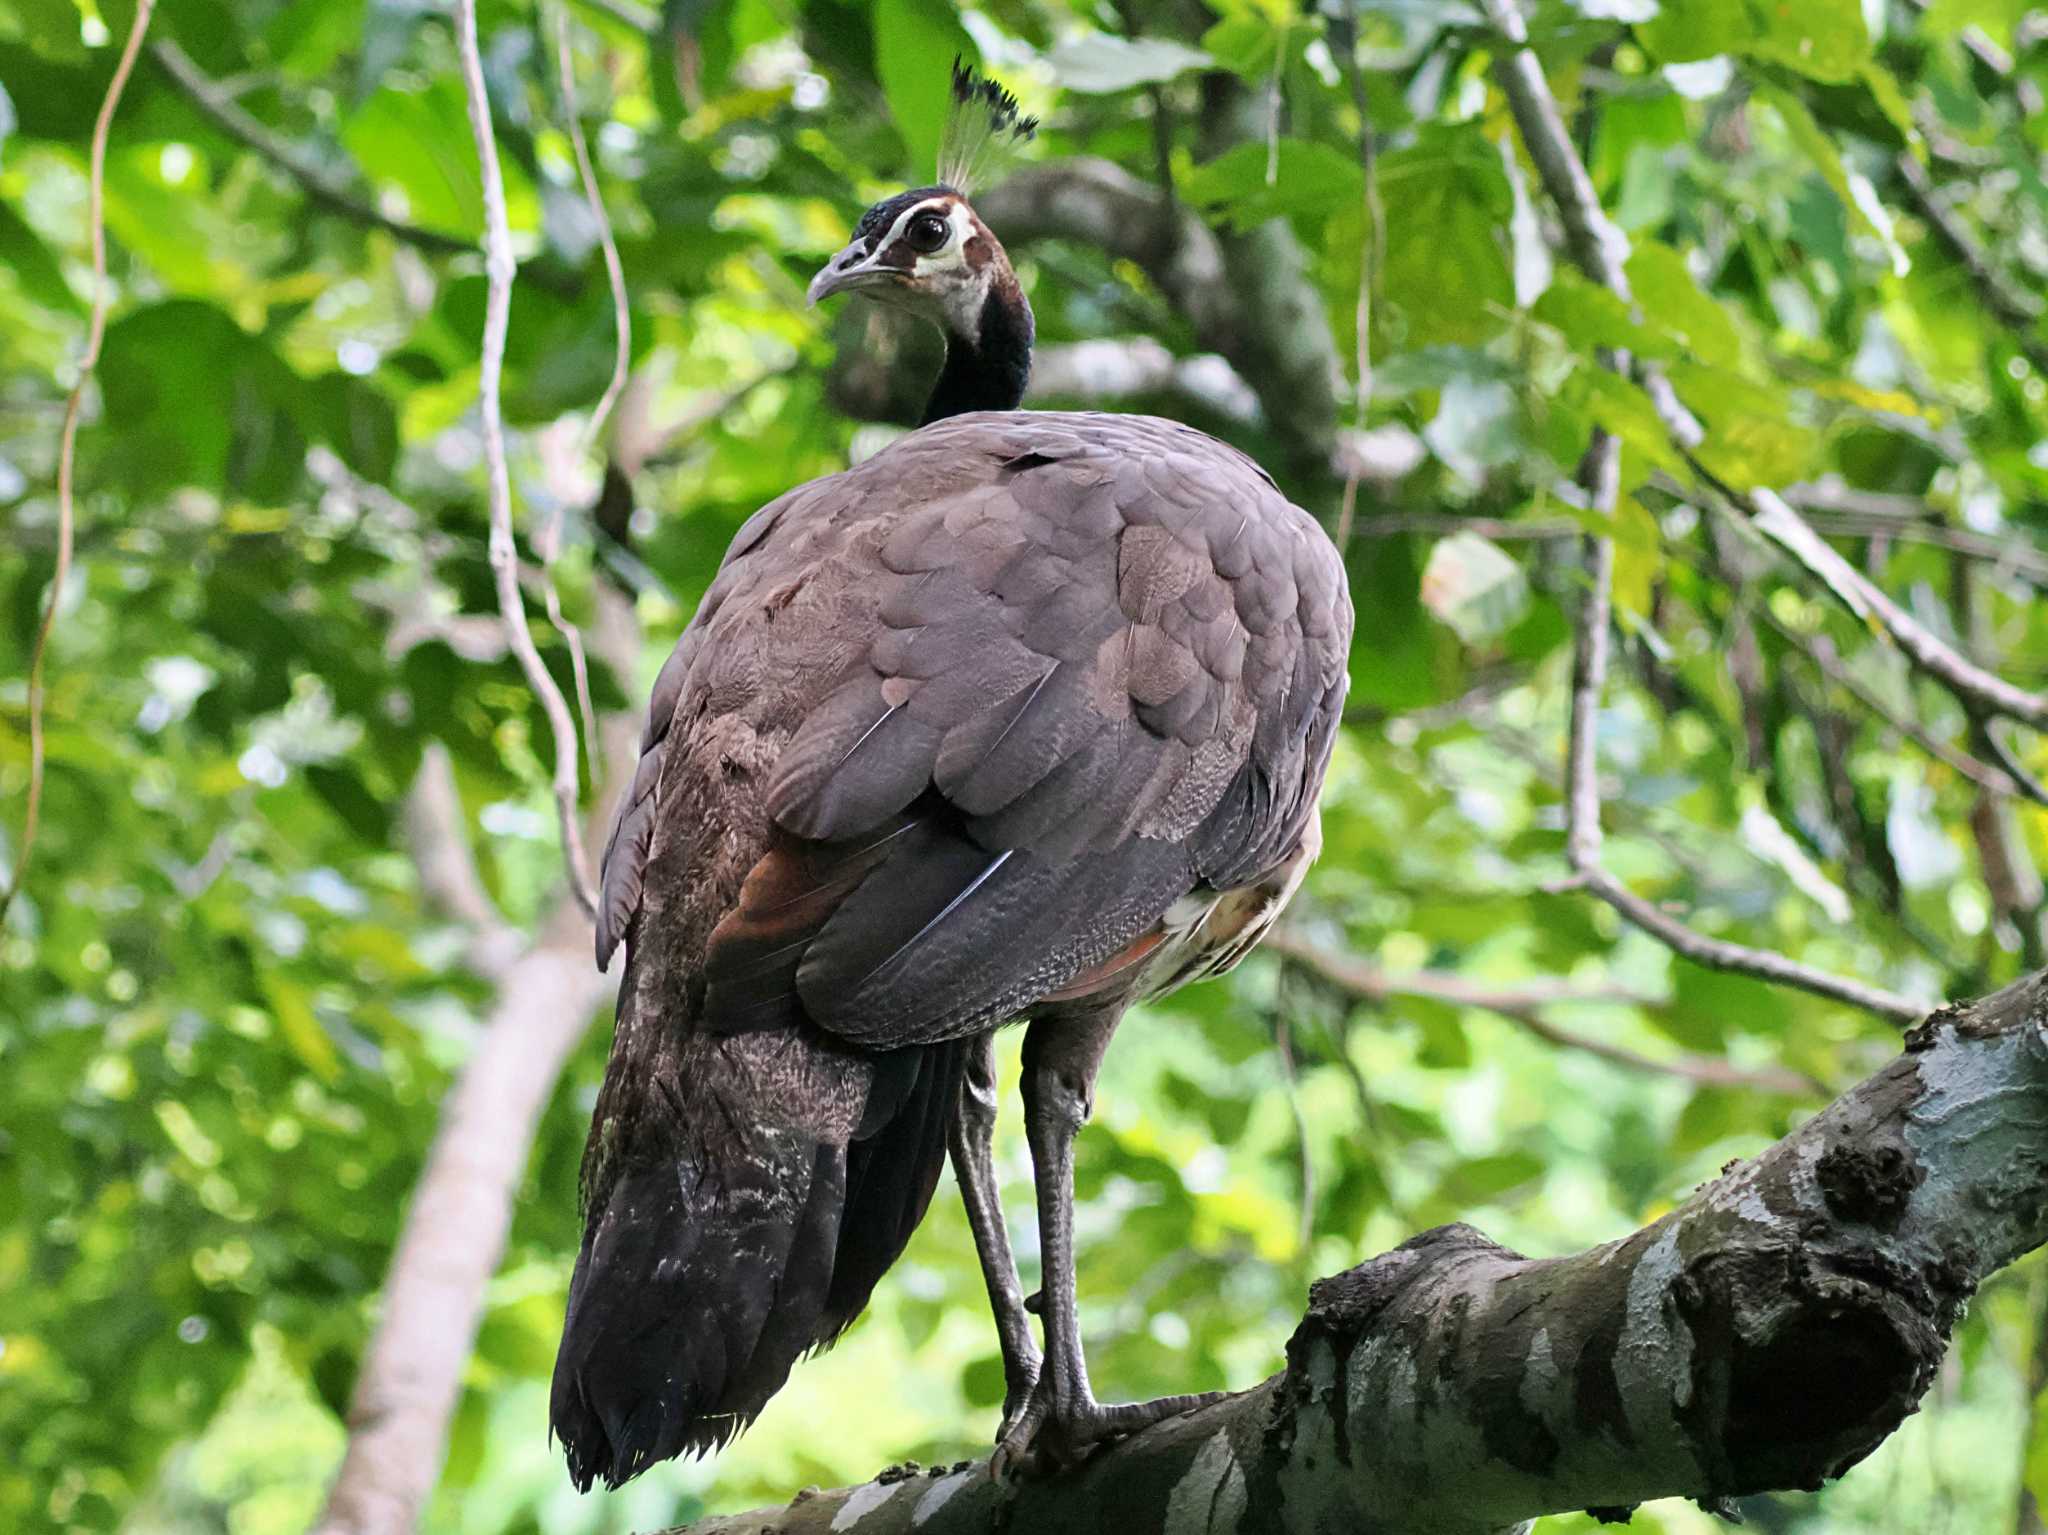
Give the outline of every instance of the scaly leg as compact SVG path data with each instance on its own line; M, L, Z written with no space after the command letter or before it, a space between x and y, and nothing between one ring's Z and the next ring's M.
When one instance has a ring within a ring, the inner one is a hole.
M1034 1159L1043 1271L1041 1310L1046 1340L1045 1365L1022 1415L1008 1428L991 1463L999 1478L1018 1468L1077 1463L1095 1444L1217 1401L1223 1393L1177 1396L1144 1403L1101 1405L1092 1396L1078 1325L1072 1213L1073 1139L1091 1114L1096 1072L1123 1006L1096 1004L1038 1018L1029 1027L1024 1044L1024 1093L1027 1131Z
M971 1046L958 1107L949 1128L949 1149L973 1235L998 1333L1006 1384L1000 1437L1008 1433L1029 1400L1040 1373L1040 1355L1027 1314L1009 1240L991 1151L998 1104L993 1033Z

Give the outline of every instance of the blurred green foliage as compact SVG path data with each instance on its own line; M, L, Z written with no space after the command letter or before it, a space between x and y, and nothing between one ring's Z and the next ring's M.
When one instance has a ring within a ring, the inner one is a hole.
M1704 459L1735 484L1821 485L1820 526L1925 622L2027 684L2047 679L2048 381L1900 178L1899 154L1922 157L1946 206L2023 297L2048 273L2048 43L2011 0L1750 5L1710 0L1544 0L1531 26L1607 206L1633 239L1634 314L1553 259L1474 6L1373 0L1344 5L767 0L572 5L577 91L632 291L639 502L630 555L589 519L598 480L577 439L611 364L611 313L554 86L551 19L520 0L486 0L481 25L522 268L507 360L516 489L529 529L567 517L557 577L571 618L587 619L597 581L631 583L647 640L638 676L595 676L599 709L636 705L738 523L762 501L884 439L833 408L827 363L869 343L869 316L809 313L802 287L871 197L926 178L949 58L977 54L1046 117L1036 156L1102 155L1156 181L1161 111L1177 197L1225 231L1279 219L1306 255L1307 309L1352 359L1369 220L1344 54L1354 37L1378 156L1370 399L1340 408L1413 462L1364 486L1347 554L1360 617L1353 700L1297 931L1391 972L1430 968L1505 989L1546 977L1650 998L1546 1006L1550 1026L1668 1063L1703 1055L1845 1086L1895 1048L1888 1028L1836 1005L1687 965L1558 883L1564 869L1557 777L1577 568L1569 542L1512 535L1577 512L1558 489L1597 422L1625 443L1618 588L1624 651L1601 729L1612 869L1705 930L1928 997L1977 993L2039 961L2044 813L1992 800L1863 700L1959 749L1988 750L1959 709L1745 535L1688 503L1646 396L1598 366L1603 345L1660 359L1709 428ZM396 824L425 746L449 749L488 887L516 923L542 910L556 866L540 718L511 664L494 659L475 415L482 270L316 204L145 57L114 128L106 183L114 313L79 449L79 556L50 657L48 802L38 859L0 939L0 1528L287 1535L309 1521L341 1450L339 1419L440 1094L475 1043L489 988L462 968L463 936L428 914ZM1082 1296L1096 1381L1116 1397L1247 1384L1275 1368L1310 1279L1453 1217L1530 1252L1566 1251L1628 1230L1819 1101L1620 1067L1491 1013L1413 998L1365 1006L1268 955L1127 1025L1081 1148ZM544 1439L543 1395L575 1236L574 1168L605 1045L595 1027L544 1118L427 1527L441 1533L627 1531L970 1451L992 1431L1001 1382L965 1222L944 1195L865 1321L713 1466L665 1466L617 1496L576 1499ZM27 775L25 658L55 560L55 432L85 329L87 138L129 4L37 0L0 14L0 837L16 836ZM481 208L447 17L412 0L160 0L154 27L318 174L410 226L472 240ZM1768 1532L2006 1529L2022 1481L2048 1496L2048 1413L2029 1412L2048 1271L2029 1263L1988 1288L1925 1412L1841 1486L1748 1505ZM1047 344L1138 335L1190 352L1192 330L1142 270L1071 239L1015 247ZM1293 400L1271 399L1220 429L1271 464ZM1026 1270L1036 1262L1014 1112L1001 1153ZM1339 481L1296 469L1289 488L1334 525ZM1213 143L1233 95L1267 137ZM1699 1532L1704 1514L1658 1505L1637 1529ZM1171 392L1112 403L1185 413Z

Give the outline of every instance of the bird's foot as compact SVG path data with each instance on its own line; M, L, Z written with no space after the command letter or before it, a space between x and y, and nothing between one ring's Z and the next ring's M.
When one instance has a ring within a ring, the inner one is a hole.
M1173 1396L1146 1402L1109 1404L1097 1403L1084 1388L1062 1402L1048 1371L1042 1373L1020 1415L1012 1418L1006 1410L1004 1431L989 1464L992 1476L1002 1482L1016 1477L1052 1474L1078 1466L1103 1444L1221 1400L1227 1393L1215 1392Z
M998 1445L1005 1443L1023 1420L1037 1394L1037 1388L1043 1373L1041 1362L1035 1353L1027 1360L1006 1369L1006 1389L997 1441Z

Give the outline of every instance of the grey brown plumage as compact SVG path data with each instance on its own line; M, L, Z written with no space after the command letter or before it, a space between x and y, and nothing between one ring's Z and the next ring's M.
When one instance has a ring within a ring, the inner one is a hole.
M615 1042L585 1164L586 1231L554 1386L553 1417L578 1482L623 1480L658 1458L719 1443L753 1418L802 1352L828 1341L856 1315L929 1204L971 1042L1050 997L1113 987L1153 990L1198 969L1182 953L1163 969L1153 956L1194 941L1234 960L1312 857L1314 805L1342 706L1351 614L1335 549L1247 457L1189 428L1154 418L1006 412L958 414L917 431L858 467L793 490L749 521L655 686L641 761L605 855L597 952L629 948ZM1188 935L1217 892L1270 889L1258 910Z

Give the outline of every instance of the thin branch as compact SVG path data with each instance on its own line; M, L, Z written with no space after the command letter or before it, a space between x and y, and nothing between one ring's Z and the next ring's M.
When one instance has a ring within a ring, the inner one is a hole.
M586 455L599 436L628 380L631 354L630 304L622 264L578 112L567 8L557 8L555 19L559 81L563 113L586 203L596 223L614 311L615 351L613 372L584 431L581 452ZM558 500L546 517L539 541L545 602L550 622L566 643L571 659L582 736L593 782L599 770L595 717L588 680L588 667L580 631L564 617L553 572L560 545L564 505Z
M2006 717L2048 730L2048 695L2029 692L1980 667L1933 634L1825 542L1775 491L1760 487L1743 495L1708 477L1734 504L1748 508L1750 524L1788 553L1856 617L1879 628L1921 670L1939 681L1974 710Z
M1864 707L1924 751L1976 785L1991 792L2012 797L2033 797L2026 782L1945 742L1922 725L1895 710L1850 671L1826 635L1803 636L1777 618L1766 607L1759 610L1766 623L1797 650L1806 655L1828 681L1844 689Z
M578 110L573 67L569 22L566 9L556 10L557 53L562 110L587 206L596 223L613 306L615 331L615 355L612 375L586 428L584 442L585 452L595 443L628 379L631 356L631 321L629 297L622 263Z
M1634 309L1635 302L1625 267L1628 249L1626 237L1603 213L1589 174L1574 144L1533 49L1516 0L1485 0L1489 19L1512 46L1496 67L1522 142L1563 222L1568 250L1582 270ZM1704 431L1659 370L1645 365L1637 374L1669 436L1688 450L1703 439Z
M1351 996L1374 1004L1406 996L1489 1012L1558 1047L1586 1053L1635 1072L1678 1077L1706 1086L1728 1087L1794 1096L1815 1096L1825 1091L1817 1080L1786 1068L1745 1069L1718 1057L1683 1051L1669 1059L1655 1058L1565 1029L1543 1018L1541 1010L1554 1005L1619 1005L1647 1009L1663 1008L1661 999L1617 986L1587 987L1549 980L1524 981L1511 987L1492 987L1458 974L1425 970L1392 974L1319 944L1292 928L1282 927L1269 933L1261 947L1294 960Z
M1855 1005L1900 1022L1913 1022L1925 1012L1924 1006L1907 997L1799 963L1780 953L1707 937L1678 920L1616 879L1601 862L1602 839L1597 771L1597 716L1607 670L1613 545L1606 539L1586 540L1587 589L1576 622L1566 781L1566 854L1576 883L1682 956L1704 966L1752 976ZM1597 430L1586 476L1595 507L1610 506L1619 443Z
M616 983L591 966L588 926L565 891L553 904L528 946L499 971L487 1024L441 1106L437 1129L380 1292L380 1313L350 1396L347 1449L315 1528L317 1535L413 1535L441 1471L449 1422L461 1397L463 1376L510 1226L515 1194L530 1158L534 1132L566 1060ZM638 758L638 722L623 710L601 720L605 771L594 795L588 825L601 831ZM630 598L601 585L591 633L592 650L616 670L629 667L640 642ZM422 862L422 886L429 898L489 919L487 898L458 893L441 864L431 870ZM458 810L436 830L460 838Z
M1296 1140L1300 1183L1296 1250L1306 1253L1313 1235L1316 1194L1315 1169L1308 1124L1301 1106L1295 1057L1287 1013L1284 1007L1276 1010L1275 1043L1284 1080L1287 1100Z
M1925 1010L1909 998L1799 963L1782 954L1706 937L1620 883L1602 864L1597 757L1597 717L1607 666L1612 547L1604 538L1586 542L1587 589L1577 617L1566 779L1566 852L1575 883L1611 906L1617 913L1695 963L1782 984L1855 1005L1896 1020L1912 1022ZM1628 304L1634 302L1624 267L1625 238L1606 216L1529 40L1516 0L1487 0L1488 15L1510 46L1496 69L1522 139L1565 226L1569 251L1583 271ZM1592 508L1612 512L1618 467L1618 444L1598 430L1580 471ZM1667 386L1660 394L1654 374L1642 376L1668 433L1687 452L1699 439L1697 422ZM1802 530L1809 559L1816 549L1846 569L1847 565L1775 495L1764 491L1752 500L1782 510L1767 520L1785 537ZM1617 353L1602 359L1618 373L1628 370L1627 358Z
M474 251L474 243L462 237L428 229L385 215L369 202L353 194L340 177L308 158L301 149L271 130L238 104L232 95L213 80L172 40L163 39L151 44L152 57L196 108L222 132L264 158L300 185L314 203L356 223L379 229L406 243L437 254L459 254Z
M1513 520L1434 513L1392 513L1376 516L1357 528L1354 536L1372 538L1412 534L1449 537L1460 533L1474 534L1493 541L1549 541L1575 537L1584 532L1582 523L1566 518Z
M25 881L39 827L45 764L44 715L44 673L47 651L70 574L75 526L75 444L85 396L100 355L109 308L105 246L104 173L111 126L153 12L154 0L138 0L135 16L97 116L90 145L88 225L93 274L93 292L85 347L78 364L78 374L66 403L60 437L58 467L58 543L48 602L40 619L32 648L28 685L30 764L23 827L16 859L5 889L0 891L0 922Z
M1565 780L1567 857L1574 871L1583 874L1600 866L1603 840L1597 770L1597 720L1608 664L1614 546L1610 537L1587 537L1582 544L1586 586L1576 619ZM1581 473L1592 511L1611 517L1617 501L1620 441L1603 429L1595 428Z
M1933 546L2015 574L2038 586L2048 583L2048 554L2032 547L2018 531L2001 536L1986 535L1923 520L1903 521L1867 516L1852 512L1819 512L1802 508L1803 519L1818 532L1850 537L1894 539ZM1798 505L1788 491L1786 500Z
M2013 342L2040 373L2048 374L2048 343L2035 330L2045 307L2040 299L2009 284L1956 211L1941 199L1925 166L1909 152L1902 152L1895 160L1896 169L1912 195L1916 208L1964 267L1979 297L1994 319L2010 333Z
M475 0L457 0L455 11L458 51L472 133L479 159L485 224L484 249L488 288L480 367L479 404L488 477L490 525L489 554L507 640L547 717L554 741L553 790L561 832L566 878L575 902L587 918L595 918L595 897L589 885L577 812L578 785L577 736L566 702L535 648L520 593L500 393L515 266L504 193L478 44Z

